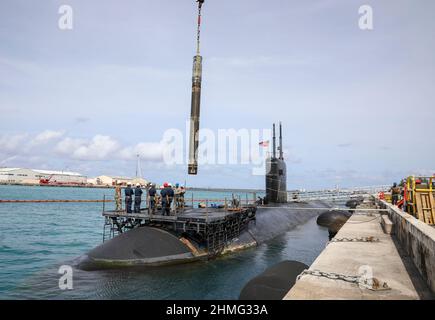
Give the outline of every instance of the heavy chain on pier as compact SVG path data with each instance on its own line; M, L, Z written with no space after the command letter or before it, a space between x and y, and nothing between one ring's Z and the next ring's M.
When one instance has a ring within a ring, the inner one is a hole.
M304 270L297 278L298 282L303 276L308 275L319 277L322 277L333 280L339 280L347 282L356 284L361 287L364 288L375 291L384 290L389 290L391 289L386 282L382 282L376 278L367 278L363 276L359 276L347 275L329 272L325 272L318 270Z
M333 242L373 242L380 242L380 240L379 238L369 237L353 238L349 238L343 237L345 238L334 238L329 241L330 243Z

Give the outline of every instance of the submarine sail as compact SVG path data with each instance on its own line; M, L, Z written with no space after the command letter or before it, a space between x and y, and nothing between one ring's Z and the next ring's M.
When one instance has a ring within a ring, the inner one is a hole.
M286 164L284 160L283 154L282 137L282 125L280 122L279 127L279 157L277 157L276 150L276 135L275 124L273 124L273 147L272 154L267 158L266 163L266 198L268 202L275 203L287 203L287 191L286 182L287 178L286 173Z

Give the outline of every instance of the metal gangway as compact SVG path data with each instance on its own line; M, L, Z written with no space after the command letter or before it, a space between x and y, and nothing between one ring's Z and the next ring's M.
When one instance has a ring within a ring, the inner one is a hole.
M346 200L356 198L363 196L377 194L380 192L384 192L388 191L392 187L389 185L380 185L376 186L370 186L362 187L346 188L340 189L340 188L320 190L313 191L299 190L288 191L288 202L294 202L313 201L317 200L332 201Z

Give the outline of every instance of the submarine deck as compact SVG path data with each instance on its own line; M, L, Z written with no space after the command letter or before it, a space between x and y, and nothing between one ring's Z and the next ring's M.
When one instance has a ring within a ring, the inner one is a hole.
M147 209L143 209L141 213L127 213L124 211L103 211L105 222L103 230L103 242L107 239L111 239L120 234L137 227L146 226L152 226L171 231L178 235L188 233L199 241L205 243L208 251L212 255L217 253L223 250L229 240L237 238L240 234L248 225L252 221L256 221L256 207L223 208L185 208L177 212L172 212L172 215L152 214Z
M207 223L218 222L241 213L246 213L248 209L246 208L231 209L219 208L187 208L170 216L166 215L143 213L127 213L124 211L103 211L102 216L112 218L133 218L148 221L175 222L188 222Z

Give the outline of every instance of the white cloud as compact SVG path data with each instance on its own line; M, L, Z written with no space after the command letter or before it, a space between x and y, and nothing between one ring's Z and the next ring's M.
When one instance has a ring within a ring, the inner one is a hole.
M74 157L81 159L88 159L95 160L93 159L101 160L106 158L110 155L118 150L120 146L117 141L108 136L97 135L92 138L90 143L86 145L83 145L77 149L74 153Z
M162 156L164 147L163 143L144 142L131 146L122 147L118 141L109 136L97 135L90 140L84 139L78 139L67 137L60 141L55 147L55 152L60 155L70 157L77 160L133 160L138 154L142 160L157 161L162 160Z
M32 144L36 145L43 144L50 142L57 139L61 138L65 133L64 131L57 131L49 130L45 130L37 135L32 141Z
M102 160L107 159L120 149L120 144L115 140L109 136L99 135L95 135L91 140L79 139L75 139L67 137L58 143L55 150L60 154L65 155L69 155L72 159L81 160ZM115 156L111 157L114 158Z
M64 135L64 132L51 130L47 130L37 134L33 139L31 134L27 133L10 134L0 135L0 157L6 157L18 155L27 155L36 152L41 151L42 145L49 145ZM11 159L2 159L3 162L7 161L11 161Z
M139 155L142 160L149 160L151 161L162 160L163 154L164 145L161 143L140 143L132 147L123 148L120 152L120 158L126 160L130 160Z
M86 144L86 140L82 139L75 139L67 137L66 137L58 143L55 147L55 152L61 155L68 155L73 153L73 151Z
M107 161L108 164L118 161L129 161L134 160L138 154L143 161L151 161L157 165L166 166L163 162L163 153L165 146L165 142L142 142L131 146L123 145L116 139L110 136L98 134L92 137L86 138L77 138L66 135L64 131L57 131L48 129L36 134L22 133L0 135L0 166L49 168L52 167L62 167L67 163L72 166L77 167L76 172L83 168L83 161ZM88 163L86 171L94 171L96 168L92 164Z
M8 134L0 136L0 150L7 153L12 152L18 152L26 142L30 136L26 133L21 133L23 134L18 134L12 135Z

